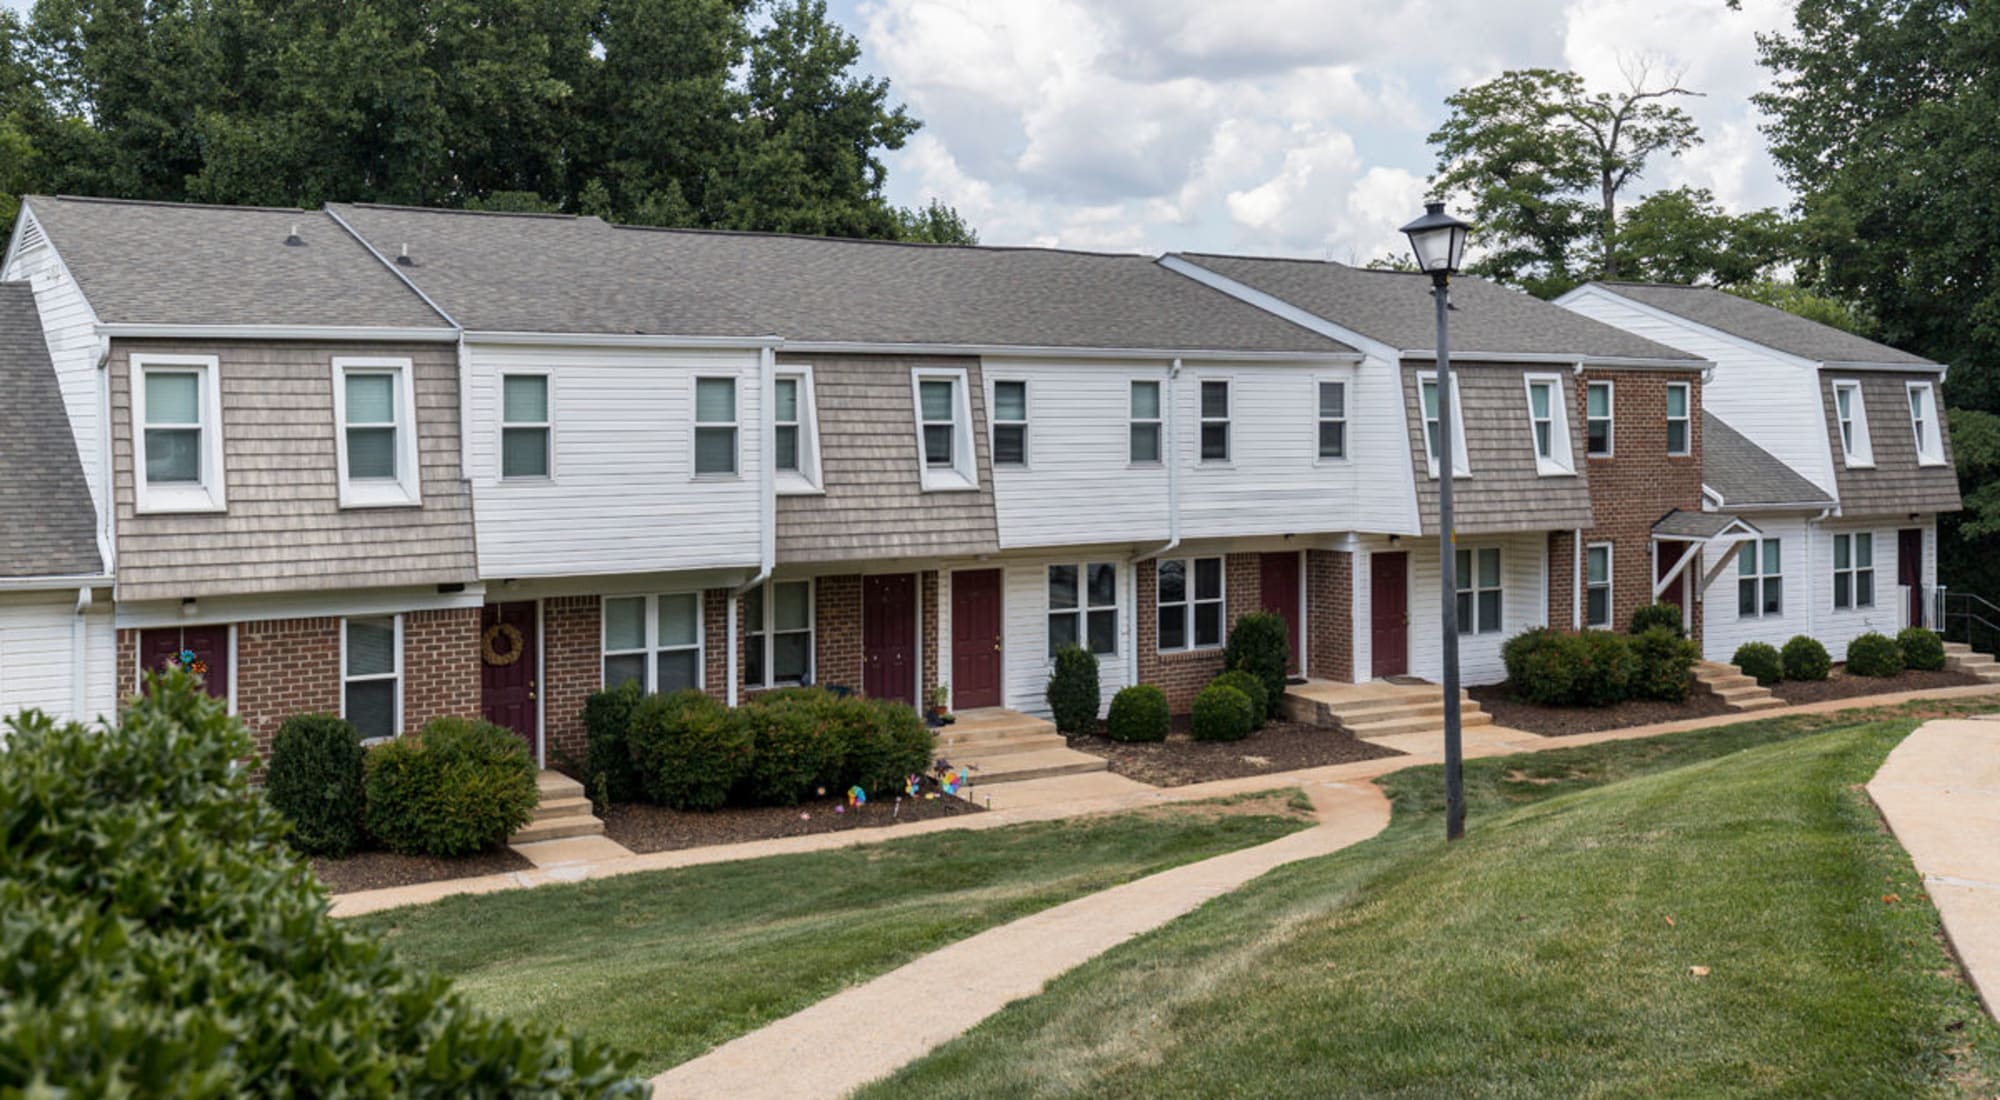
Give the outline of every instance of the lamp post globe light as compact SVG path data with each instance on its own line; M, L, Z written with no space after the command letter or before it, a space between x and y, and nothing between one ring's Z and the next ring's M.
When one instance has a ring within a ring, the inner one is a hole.
M1453 482L1455 469L1453 406L1448 337L1449 279L1460 267L1470 225L1445 213L1443 201L1426 202L1425 214L1401 228L1409 239L1418 268L1432 278L1436 317L1438 512L1442 638L1447 840L1463 837L1465 812L1462 776L1461 711L1460 701Z

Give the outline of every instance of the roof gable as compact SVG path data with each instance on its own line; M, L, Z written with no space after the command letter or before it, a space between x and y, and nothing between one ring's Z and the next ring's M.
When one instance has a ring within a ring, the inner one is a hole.
M1758 345L1818 363L1924 367L1943 369L1941 365L1920 356L1711 287L1600 281L1589 286Z
M7 398L0 401L0 514L9 518L0 527L0 577L81 576L102 573L96 533L96 515L29 283L0 283L0 390Z
M1712 412L1703 413L1703 483L1722 498L1724 508L1777 505L1830 506L1834 499L1788 465L1748 439Z

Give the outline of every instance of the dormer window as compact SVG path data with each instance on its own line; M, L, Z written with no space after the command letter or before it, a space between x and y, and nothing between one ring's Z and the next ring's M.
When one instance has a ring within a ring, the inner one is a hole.
M1908 383L1907 390L1917 457L1920 465L1943 465L1945 461L1943 450L1942 433L1936 411L1934 388L1929 382Z
M1531 375L1526 378L1529 418L1538 471L1543 476L1573 474L1569 435L1563 405L1560 377Z
M912 379L917 423L920 475L923 489L935 491L974 490L978 488L977 468L972 441L970 404L966 371L959 368L921 368L912 372Z
M1425 453L1429 475L1433 478L1439 477L1438 449L1440 428L1438 414L1437 378L1435 372L1422 372L1418 377L1421 410L1423 418ZM1462 411L1461 390L1457 384L1458 376L1454 374L1452 392L1454 431L1453 476L1465 476L1469 473L1464 430L1465 422Z
M217 357L210 356L134 354L131 358L132 411L137 459L134 464L135 506L140 513L218 511L225 509L221 408Z
M781 494L808 494L820 492L821 470L815 396L810 368L780 364L774 383L774 461L776 490Z
M1850 467L1868 467L1874 465L1870 435L1861 385L1858 381L1847 380L1833 382L1834 406L1845 464Z
M406 359L338 358L333 360L337 458L339 466L339 505L344 508L418 505L421 501L411 361Z

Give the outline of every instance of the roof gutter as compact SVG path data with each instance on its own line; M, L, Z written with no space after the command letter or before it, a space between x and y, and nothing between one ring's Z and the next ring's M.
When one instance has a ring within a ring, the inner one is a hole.
M1360 352L1201 349L1081 347L1022 345L817 341L784 341L783 351L825 354L871 354L942 355L1070 359L1161 359L1210 361L1360 362L1365 358Z
M1949 369L1947 364L1926 361L1918 363L1885 363L1866 361L1829 361L1820 361L1819 365L1823 370L1844 371L1866 371L1931 374L1936 373L1942 376Z
M1556 366L1569 366L1578 371L1587 368L1651 370L1712 370L1715 364L1710 360L1692 359L1603 356L1584 356L1573 353L1557 353L1483 352L1453 348L1451 354L1455 367L1461 361L1517 364L1544 364ZM1403 359L1436 360L1436 352L1432 349L1402 349L1396 354Z
M457 329L441 327L310 326L261 324L177 324L102 322L95 326L98 336L109 338L148 338L204 340L296 340L416 342L449 343L458 339Z
M85 590L94 587L112 584L115 579L109 574L74 574L60 575L17 577L0 577L0 591L11 592L50 591L73 589ZM80 598L79 613L89 602Z
M464 337L471 342L539 346L560 345L598 347L740 349L774 348L784 344L783 338L775 336L709 336L639 333L557 332L500 330L467 330Z

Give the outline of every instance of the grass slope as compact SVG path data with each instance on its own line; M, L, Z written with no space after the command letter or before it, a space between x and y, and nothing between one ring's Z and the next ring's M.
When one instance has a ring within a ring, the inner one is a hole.
M948 1097L1777 1095L1842 1096L1991 1095L2000 1076L2000 1037L1941 945L1936 917L1906 856L1882 828L1861 786L1915 721L1880 722L1811 735L1820 721L1796 719L1470 763L1471 835L1455 846L1442 843L1438 769L1415 769L1387 777L1396 817L1383 836L1333 856L1290 866L1073 972L862 1095Z
M1294 790L1226 802L1189 804L1115 816L920 836L857 848L649 873L520 892L457 898L364 919L361 924L392 944L402 958L444 973L481 1008L556 1025L636 1054L645 1073L657 1073L750 1030L978 931L1171 867L1276 839L1310 824L1310 805Z

